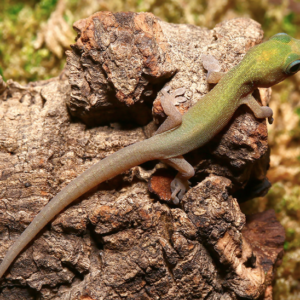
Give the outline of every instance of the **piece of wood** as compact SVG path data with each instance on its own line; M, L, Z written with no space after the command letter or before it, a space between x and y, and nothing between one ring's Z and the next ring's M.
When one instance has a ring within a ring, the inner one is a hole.
M171 180L169 170L154 171L164 166L150 162L132 169L90 191L72 204L45 228L16 260L0 284L0 299L116 299L207 299L212 300L263 299L270 289L270 280L276 260L282 255L282 229L272 216L272 227L260 221L252 221L245 227L246 218L241 212L235 194L242 200L245 188L262 193L260 185L264 182L269 160L266 124L264 120L257 120L247 108L241 107L229 125L205 147L185 156L195 167L197 173L193 181L193 187L186 195L178 208L169 202L168 186ZM201 61L201 53L214 55L222 65L222 71L226 71L239 62L248 49L263 40L260 25L250 19L235 19L220 24L211 30L188 25L169 24L160 20L150 13L120 13L100 12L84 20L77 21L74 26L78 33L77 40L68 54L67 67L60 77L23 86L11 81L0 87L0 219L0 260L21 233L48 201L71 180L96 162L121 148L150 136L155 130L155 124L149 122L153 116L157 124L165 117L161 108L159 92L166 82L174 90L184 86L186 91L177 108L183 113L211 89L206 83L206 74ZM274 232L274 228L278 233L280 242L274 243L273 234L267 234L262 242L260 231ZM264 260L270 259L266 277Z

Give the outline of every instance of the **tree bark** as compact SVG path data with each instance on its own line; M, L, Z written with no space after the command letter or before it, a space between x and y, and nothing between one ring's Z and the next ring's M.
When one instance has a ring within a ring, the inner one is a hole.
M207 299L211 300L270 299L272 277L283 252L284 232L271 210L246 219L237 202L265 194L270 185L266 179L269 157L266 122L255 118L248 108L240 107L226 128L204 147L184 156L195 167L196 175L192 180L192 187L177 208L170 201L170 185L174 172L158 162L151 162L131 169L85 194L54 219L17 258L0 284L0 299ZM160 89L167 84L174 90L185 87L185 93L177 108L182 114L212 88L206 82L206 74L201 61L201 54L211 54L219 61L224 72L236 65L250 48L262 41L263 33L258 23L249 19L236 19L221 23L211 30L189 25L168 24L149 13L120 13L100 12L73 24L78 33L76 42L68 53L67 65L61 77L22 86L15 82L0 83L0 257L3 258L8 249L47 202L69 182L96 162L121 148L149 137L165 117L160 104ZM257 100L267 101L256 92Z

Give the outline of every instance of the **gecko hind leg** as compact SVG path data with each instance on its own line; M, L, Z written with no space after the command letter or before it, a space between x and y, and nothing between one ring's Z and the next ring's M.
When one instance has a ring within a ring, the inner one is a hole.
M168 93L170 87L168 86L164 88L161 91L163 95L161 98L161 104L165 114L167 115L167 119L163 122L154 134L155 135L167 131L180 125L181 125L182 121L182 116L175 106L176 102L180 102L185 97L176 97L182 95L185 93L185 88L181 88L176 90L171 93Z
M171 198L174 204L177 205L183 197L185 193L189 188L190 183L188 180L192 177L193 177L195 173L194 169L182 156L178 156L178 157L171 158L163 160L162 161L179 171L178 173L174 179L171 184L171 190L172 194Z
M204 53L201 57L202 63L203 63L203 67L208 71L206 80L207 80L208 83L214 84L218 83L221 79L226 73L227 72L221 72L221 67L217 59L211 55L204 55Z
M260 106L259 104L254 97L250 94L245 97L241 99L241 103L239 104L246 104L252 111L257 118L268 118L269 125L270 124L272 124L274 120L272 116L273 116L273 112L271 108L267 106Z

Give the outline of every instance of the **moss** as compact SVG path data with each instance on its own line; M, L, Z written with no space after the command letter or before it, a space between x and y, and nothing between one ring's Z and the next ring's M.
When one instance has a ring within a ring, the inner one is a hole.
M0 67L0 74L5 81L6 81L5 76L4 76L2 67Z
M34 43L38 33L41 29L42 23L46 21L56 6L57 0L44 0L40 1L15 1L11 4L5 1L0 4L0 35L3 42L0 46L0 63L2 67L2 72L5 78L11 78L22 83L45 78L47 73L54 74L50 70L55 69L57 74L60 70L57 66L51 65L49 69L45 68L48 58L53 55L49 51L44 45L41 49L34 49ZM53 62L57 63L54 59Z
M23 9L24 5L23 3L17 3L11 6L8 6L6 10L5 9L5 14L7 14L7 17L12 20L15 21L17 20L19 12Z
M49 17L51 13L55 8L58 0L42 0L36 4L35 11L35 15L38 21L39 20L45 20Z
M269 191L267 198L268 200L267 208L273 208L278 215L285 207L286 201L284 197L284 196L286 193L284 186L280 183L277 183L273 185Z
M297 28L294 23L295 19L295 15L294 12L290 12L290 13L286 15L283 17L282 26L283 31L288 34L294 37L295 35L296 37L297 29Z

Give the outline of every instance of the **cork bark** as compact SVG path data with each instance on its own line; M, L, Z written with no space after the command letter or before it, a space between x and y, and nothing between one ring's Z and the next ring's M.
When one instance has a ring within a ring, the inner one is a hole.
M196 174L191 183L191 188L178 207L170 203L170 182L176 173L157 161L138 166L100 185L81 197L55 218L17 258L0 283L0 299L165 299L207 299L212 300L271 299L271 286L275 265L279 263L283 251L284 231L276 220L274 212L270 211L246 218L239 208L239 202L264 194L270 186L266 178L269 159L266 122L255 118L248 108L240 107L228 125L204 147L184 156L195 168ZM224 72L236 65L250 48L262 41L263 33L259 24L249 19L236 19L221 23L211 30L189 25L168 24L149 13L121 13L99 12L88 18L75 23L74 27L78 34L76 42L68 53L67 65L60 77L21 86L14 81L0 84L0 262L9 248L48 201L69 182L100 159L126 146L149 137L166 117L160 105L160 90L167 84L174 90L185 86L185 93L178 106L179 111L183 113L214 87L206 84L206 74L201 61L201 54L211 54L219 61ZM254 93L259 101L268 101L268 90Z

